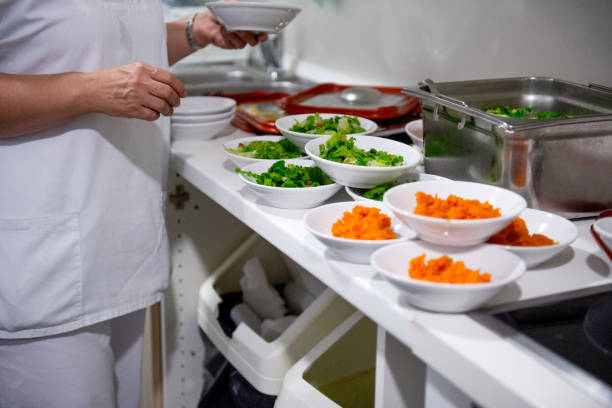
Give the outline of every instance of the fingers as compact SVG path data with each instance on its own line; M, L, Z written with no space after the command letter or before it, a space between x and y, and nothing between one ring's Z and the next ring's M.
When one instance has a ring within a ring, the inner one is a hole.
M231 32L227 30L223 25L220 30L220 41L226 45L226 46L222 48L237 49L241 49L245 47L248 42L244 40L235 32Z
M155 67L149 67L152 69L151 74L152 79L165 84L171 87L175 92L177 96L184 97L186 96L186 90L184 85L176 76L169 72Z
M247 43L252 46L256 46L258 42L256 34L252 32L246 31L238 31L234 33L237 36L245 43Z

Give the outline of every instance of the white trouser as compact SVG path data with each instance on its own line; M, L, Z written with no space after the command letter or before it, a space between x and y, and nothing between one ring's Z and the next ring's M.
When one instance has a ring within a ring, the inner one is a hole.
M5 340L0 339L0 408L139 408L142 352L144 328L145 309L130 314L64 334L33 339Z

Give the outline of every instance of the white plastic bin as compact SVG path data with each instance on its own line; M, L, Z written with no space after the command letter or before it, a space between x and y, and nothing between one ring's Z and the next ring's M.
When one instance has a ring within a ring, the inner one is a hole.
M268 243L254 233L214 272L204 282L200 288L198 306L198 324L216 347L239 372L260 392L270 395L277 395L280 391L283 379L291 366L302 357L324 337L355 311L353 307ZM219 306L222 300L220 295L240 291L239 281L243 274L242 265L255 254L264 266L269 282L274 285L285 283L292 279L299 280L315 299L277 339L268 343L244 323L240 323L230 337L225 334L218 320Z
M275 403L275 408L374 408L376 352L376 324L367 318L360 312L355 312L301 359L288 371L281 391Z

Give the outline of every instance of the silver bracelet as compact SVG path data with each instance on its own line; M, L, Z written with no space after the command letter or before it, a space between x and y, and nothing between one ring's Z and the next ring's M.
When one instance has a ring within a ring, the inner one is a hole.
M203 48L203 47L197 44L194 39L193 34L193 24L195 19L198 14L199 13L194 13L188 20L185 27L185 31L187 40L192 49L197 50Z

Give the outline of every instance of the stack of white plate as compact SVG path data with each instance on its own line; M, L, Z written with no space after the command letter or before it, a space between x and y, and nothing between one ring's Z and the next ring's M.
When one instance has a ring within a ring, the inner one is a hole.
M226 128L234 116L236 108L236 103L234 99L222 97L202 96L185 97L181 100L181 104L175 109L171 118L172 140L206 140L211 139L217 135Z

